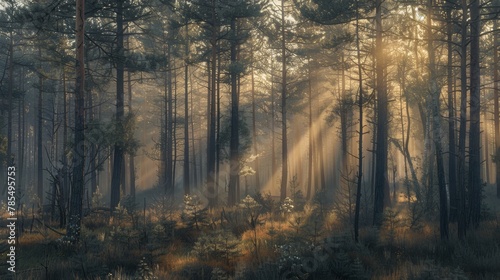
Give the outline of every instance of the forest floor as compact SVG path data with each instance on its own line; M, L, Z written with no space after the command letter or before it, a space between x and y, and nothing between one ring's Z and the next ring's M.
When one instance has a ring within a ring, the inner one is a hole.
M450 237L448 241L440 241L437 213L417 213L416 208L409 210L407 204L402 203L387 211L385 223L379 230L370 226L368 209L363 209L359 242L354 242L351 218L340 205L333 209L319 203L295 203L294 209L287 212L269 197L261 196L244 200L238 207L203 210L202 204L195 200L181 205L173 205L168 199L159 197L144 209L133 203L123 205L111 219L108 211L101 209L91 211L84 217L80 244L76 247L60 241L66 230L58 228L58 222L37 213L29 213L17 218L16 274L8 271L7 257L8 247L6 238L0 242L1 252L0 279L117 279L254 279L258 280L293 279L500 279L500 201L494 194L486 191L484 213L479 230L469 230L464 240L457 239L456 223L450 223ZM1 221L0 236L9 236L5 214Z

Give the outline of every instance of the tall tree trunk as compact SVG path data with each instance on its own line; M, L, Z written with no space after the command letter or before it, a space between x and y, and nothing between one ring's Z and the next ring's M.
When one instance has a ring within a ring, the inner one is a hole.
M18 160L17 166L17 170L19 178L17 183L19 184L19 192L22 193L23 183L22 179L24 175L24 136L25 132L24 127L24 95L20 95L19 98L17 111L18 115L18 127L17 156ZM20 79L20 84L22 85L24 81L24 76L25 75L21 74Z
M440 235L442 240L448 240L448 199L446 187L444 167L444 162L442 153L441 132L440 98L440 90L437 83L437 78L435 66L435 56L433 44L432 18L433 8L433 0L428 0L427 11L427 30L428 38L427 42L429 63L429 77L430 83L429 88L431 101L433 122L433 135L435 148L438 182L439 187L440 223Z
M121 132L124 128L123 124L124 114L124 51L123 7L123 1L117 1L116 16L117 27L116 32L117 39L116 52L116 73L117 77L116 88L116 116L115 118L117 130ZM114 151L113 168L111 182L111 190L110 209L112 213L118 205L120 200L120 188L122 176L122 166L124 154L123 145L123 139L118 139L114 146Z
M90 145L90 149L88 152L88 159L90 162L90 171L89 169L91 180L90 178L91 190L91 196L96 192L97 188L97 172L98 172L96 163L97 159L97 147L95 142L91 141ZM90 86L90 83L86 83L85 87L87 92L88 106L86 112L86 119L89 123L93 123L94 117L93 97L92 94L92 86ZM85 56L85 62L89 70L90 68L88 56L88 49L86 49Z
M217 74L216 87L217 85L216 94L216 145L215 168L216 172L215 181L215 193L219 194L220 180L220 173L221 155L220 157L221 151L220 135L221 129L221 99L220 95L221 85L221 72L222 63L220 47L221 45L220 39L218 43L217 64Z
M38 103L37 130L37 193L39 205L40 208L43 209L43 198L44 194L43 181L43 114L42 116L43 108L43 73L39 73L39 86ZM38 51L40 61L42 58L41 46L39 46ZM42 72L41 62L40 63L40 72Z
M240 164L239 163L239 115L238 78L239 74L236 69L237 57L237 48L238 42L237 40L236 19L232 18L230 23L231 33L230 50L231 68L230 72L231 86L231 121L230 144L230 172L228 196L228 205L233 206L238 199L236 191L237 183L239 179Z
M8 66L9 70L8 91L8 107L7 112L8 110L7 133L7 164L10 166L14 164L13 160L12 149L12 144L13 140L12 133L12 124L13 122L12 111L14 107L13 100L13 90L14 76L13 78L14 72L14 65L13 61L14 57L14 51L13 44L14 46L13 37L13 33L11 29L9 35L10 39L9 46L9 51Z
M261 187L260 178L259 161L259 157L257 144L257 140L256 117L256 106L255 91L254 62L254 54L253 43L251 51L250 49L251 55L251 85L252 107L252 140L253 152L256 156L255 161L255 187L256 191L260 191Z
M286 48L285 25L285 8L284 4L285 0L281 0L281 44L282 66L282 86L281 99L281 103L282 131L282 172L280 192L280 198L282 202L287 196L288 168L288 160L287 137L287 109L286 105L287 93L287 76L286 53Z
M275 117L276 119L275 113L276 115L274 88L274 64L272 60L271 63L271 189L275 191L276 162L276 158L275 137Z
M308 145L308 169L307 184L306 199L309 201L312 197L312 191L313 169L313 132L312 109L312 81L311 68L310 63L311 65L311 59L309 59L308 62L308 119L309 138Z
M482 187L481 174L480 143L480 70L480 53L479 38L481 29L479 0L472 0L470 7L471 13L471 31L470 54L470 111L469 156L469 190L470 220L475 230L479 227L481 208L481 191Z
M493 70L494 88L494 114L495 148L495 170L496 176L497 196L500 200L500 124L499 101L500 89L499 85L500 79L500 72L499 65L500 61L499 56L499 38L498 32L494 32L493 56L494 56ZM494 30L498 30L498 19L493 19L494 26Z
M73 179L70 206L69 219L66 236L70 242L75 243L79 242L82 213L82 203L84 187L84 171L85 155L84 151L80 151L80 146L84 147L85 136L84 135L85 116L84 89L85 76L84 61L84 0L77 0L76 5L76 66L75 101L75 124L73 162Z
M453 79L453 44L452 37L453 33L452 8L448 7L446 11L447 27L447 82L448 104L448 137L449 141L448 170L449 183L450 207L450 221L452 222L456 221L457 215L457 200L456 196L457 180L456 148L455 135L455 115L454 100Z
M357 185L356 196L355 213L354 226L355 238L355 242L359 242L359 218L360 214L361 194L362 183L363 165L363 130L364 126L363 121L363 87L361 59L360 47L359 30L358 1L356 1L357 10L356 23L356 49L358 69L358 82L359 90L358 95L359 122L359 126L358 153L358 162Z
M219 31L217 23L216 0L212 0L212 32L210 41L211 47L211 58L212 56L211 65L211 89L209 98L210 102L209 113L208 141L207 146L207 174L206 172L207 180L207 189L206 193L209 203L209 207L215 207L217 203L217 197L218 195L215 191L214 181L215 177L216 145L216 94L217 50L217 44Z
M129 155L129 173L130 194L134 199L135 200L136 191L136 187L135 183L136 179L135 166L135 155L132 151ZM130 68L127 72L127 77L128 97L129 113L132 117L134 113L132 105L132 88L131 75ZM129 44L129 42L127 39L127 44Z
M382 225L384 209L386 205L389 205L389 197L386 197L387 195L385 190L388 189L387 170L388 135L388 102L386 80L384 76L385 71L384 50L382 39L382 0L376 0L376 14L375 18L376 26L376 80L377 104L377 123L376 158L376 162L374 198L374 225L379 227Z
M190 176L189 139L189 91L188 84L189 66L188 62L189 56L189 43L188 39L189 33L189 28L186 23L185 31L186 35L185 49L184 74L184 151L183 155L184 159L183 166L183 181L184 193L185 195L190 194Z
M61 197L60 202L60 206L63 210L62 213L66 214L66 204L68 203L69 199L70 190L69 185L69 171L67 159L68 138L67 134L68 126L68 115L67 108L68 110L67 99L66 72L66 69L63 65L63 143L62 147L63 151L62 156L62 186L60 186L60 195ZM64 227L66 224L66 219L61 214L60 221L60 228Z
M465 169L466 141L467 104L467 40L467 19L468 15L467 0L462 0L461 4L462 8L461 35L461 65L460 69L461 89L459 132L458 168L458 185L457 194L458 198L457 212L458 236L460 240L464 240L466 233L466 215L465 192L467 178Z
M174 129L173 124L174 124L173 101L173 89L172 87L175 68L173 64L174 59L172 57L172 47L170 43L167 47L167 92L166 125L166 166L165 174L166 178L165 185L165 193L173 197L174 193L174 187L173 183L174 179L173 166L173 139Z

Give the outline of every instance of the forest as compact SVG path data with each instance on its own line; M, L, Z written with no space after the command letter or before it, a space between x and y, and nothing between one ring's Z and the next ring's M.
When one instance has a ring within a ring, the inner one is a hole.
M1 279L141 279L262 280L295 279L500 279L500 0L263 0L0 0L0 151Z

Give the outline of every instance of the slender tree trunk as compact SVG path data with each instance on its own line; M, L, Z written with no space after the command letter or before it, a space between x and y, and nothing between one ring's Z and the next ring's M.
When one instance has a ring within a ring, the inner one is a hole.
M37 133L37 193L39 205L40 208L43 209L43 198L44 194L43 181L43 114L42 116L43 108L43 74L39 72L39 87L38 102ZM42 52L41 51L41 47L39 47L38 50L39 59L41 59ZM40 63L40 71L42 71L41 62Z
M24 166L24 136L25 132L24 127L24 95L20 95L18 103L18 127L17 156L18 160L17 167L18 176L19 192L22 193L23 187L23 183L24 169L23 164ZM21 74L20 79L20 84L22 85L24 81L24 76L25 75Z
M221 41L218 42L217 65L217 77L216 86L217 84L216 99L217 102L216 107L216 149L215 166L216 173L215 180L216 180L215 187L215 193L219 194L220 180L220 173L221 155L220 157L221 151L220 135L221 129L221 111L220 107L221 103L220 91L221 87L221 69L222 65L221 53L220 49Z
M479 226L481 210L481 193L482 185L481 175L480 142L480 69L480 53L479 38L481 30L479 0L472 0L470 7L471 13L471 31L470 54L470 109L469 158L469 191L470 217L472 225L476 230Z
M167 106L166 110L167 114L166 119L166 171L165 192L169 195L173 197L174 193L174 187L173 183L174 179L173 166L173 146L174 144L173 139L174 129L173 124L174 124L173 101L173 87L172 89L174 71L175 67L173 66L172 49L171 43L167 48Z
M467 225L466 224L465 184L467 178L465 169L466 149L465 151L467 112L467 37L467 19L468 15L467 0L462 0L461 4L462 8L461 35L461 65L460 69L461 85L460 116L458 162L458 184L457 195L458 203L457 208L458 236L461 241L465 238Z
M494 58L493 68L494 90L494 112L495 150L495 170L496 176L497 196L500 200L500 124L499 101L500 89L499 85L500 79L500 75L499 62L500 64L499 55L499 38L498 32L494 32L493 56ZM498 30L498 19L493 19L494 26L494 30Z
M261 187L260 179L259 160L259 153L257 145L257 139L256 116L256 109L255 88L254 65L254 50L252 44L251 55L251 85L252 107L252 140L253 152L256 156L255 161L255 187L256 191L260 191Z
M308 169L307 186L306 199L309 201L312 197L312 190L313 168L313 132L312 109L312 81L311 68L310 63L311 65L311 59L309 59L308 62L308 111L309 109L308 116L309 139L308 144Z
M452 40L453 30L453 25L451 11L452 13L451 7L446 11L447 25L447 82L448 104L448 134L449 144L448 167L450 206L450 221L452 222L456 221L457 215L457 200L456 196L457 182L456 146L455 137L455 115L454 102L453 79L453 44Z
M281 106L282 114L281 112L282 122L282 172L280 192L280 198L282 202L287 196L288 170L288 160L287 137L287 109L286 105L287 93L287 76L286 53L286 48L285 25L285 8L284 4L285 0L281 0L281 44L282 66L282 85L281 102Z
M76 59L75 108L75 141L73 157L73 179L70 206L69 221L66 236L70 242L75 243L79 242L82 213L82 203L84 187L84 171L85 155L84 151L80 151L80 146L84 147L85 136L84 135L85 116L84 89L85 76L84 61L84 10L84 0L77 0L76 5Z
M275 107L274 83L274 64L272 60L271 63L271 189L275 191L275 183L276 177L275 179L276 171L276 158L275 137L275 117L276 119L275 112L276 108Z
M384 75L385 71L384 50L382 39L382 0L376 0L376 14L375 18L376 26L376 81L377 103L377 129L376 152L376 162L374 200L374 225L381 227L383 219L383 214L385 206L390 204L388 196L387 198L385 189L388 189L387 170L388 134L388 102L386 81Z
M193 106L194 102L193 101L193 93L191 90L190 97L190 107L191 111L193 114L191 118L191 135L192 135L191 139L192 145L193 171L193 185L196 189L198 186L198 177L196 159L196 150L194 134L194 113Z
M446 187L444 167L444 162L442 153L441 132L440 98L440 91L437 82L437 78L435 66L435 56L433 44L432 18L433 8L433 0L428 0L427 11L427 30L428 38L427 42L429 63L429 77L430 83L429 88L431 101L433 122L433 135L435 148L438 182L439 186L440 224L440 235L442 240L447 240L449 235L448 232L448 199Z
M239 73L238 74L235 66L230 73L231 85L231 124L230 147L230 172L228 196L228 205L233 206L237 200L236 186L239 179L239 172L240 168L239 163L239 109L238 84L237 84ZM230 42L230 53L231 65L236 65L237 61L237 47L238 43L237 40L236 19L232 17L230 26L232 39Z
M135 191L136 193L135 186L135 154L131 152L129 155L129 173L130 179L129 177L130 183L129 181L130 187L130 194L133 198L135 202ZM128 110L130 115L134 117L134 111L132 107L132 77L129 69L128 68L127 73L127 80L128 102ZM127 37L127 49L130 49L130 44L129 37Z
M134 199L135 200L136 191L136 187L135 183L136 179L135 162L134 157L135 159L135 154L131 152L129 155L129 173L130 194ZM134 113L134 111L133 113L132 101L132 90L131 73L129 69L127 72L127 81L128 93L129 113L132 117ZM127 39L127 44L129 44L129 42Z
M359 242L359 218L360 214L361 194L362 183L363 165L363 130L364 126L363 121L363 82L361 60L360 46L359 31L359 19L356 15L356 48L358 69L358 82L359 90L358 95L359 125L358 154L358 164L357 183L356 198L355 213L354 226L355 238L355 242ZM358 6L358 1L356 1L356 5ZM358 13L358 9L356 12Z
M63 209L62 213L66 214L66 204L69 200L69 195L70 191L69 184L69 171L67 159L68 138L67 134L68 124L68 115L67 108L68 110L67 99L66 74L66 69L63 65L63 138L62 169L62 177L63 175L62 184L63 184L60 188L61 203L60 207L64 208ZM66 225L66 221L65 217L61 216L60 219L60 226L61 228Z
M124 41L123 32L124 34L123 23L123 2L118 0L116 9L117 33L117 38L116 53L117 57L116 64L116 73L117 77L116 88L116 118L115 116L116 126L118 131L123 131L124 107L124 49L123 45ZM124 154L123 147L123 139L118 139L114 146L114 151L113 168L111 182L111 194L110 209L112 213L118 205L120 200L120 189L122 174L122 166Z
M211 52L212 59L211 64L211 89L210 93L209 122L208 132L207 155L207 189L206 193L209 203L209 207L215 207L217 203L217 198L218 194L215 191L214 181L215 177L216 145L216 89L217 55L217 41L219 32L217 22L218 21L216 9L216 0L212 0L212 24Z
M189 54L189 40L188 42L189 30L187 23L186 25L185 29L186 37L185 48L184 75L184 150L183 175L183 181L184 193L185 195L190 194L190 181L189 144L189 89L188 84L189 66L188 62Z
M7 163L9 166L14 164L12 152L12 144L13 140L12 133L12 124L13 122L12 111L14 107L13 101L14 73L14 65L13 61L14 57L14 51L13 44L14 46L13 37L13 33L11 29L9 35L10 39L9 46L8 70L9 74L8 87L8 107L7 112L8 110L7 133Z

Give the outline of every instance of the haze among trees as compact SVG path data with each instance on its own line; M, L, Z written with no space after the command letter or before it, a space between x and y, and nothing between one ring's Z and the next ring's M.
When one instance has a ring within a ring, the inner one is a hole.
M17 263L15 274L3 269L0 278L10 279L500 279L500 29L500 1L460 0L180 0L28 1L0 0L0 171L2 217L7 217L7 197L15 194ZM15 166L15 193L7 187L7 169Z

